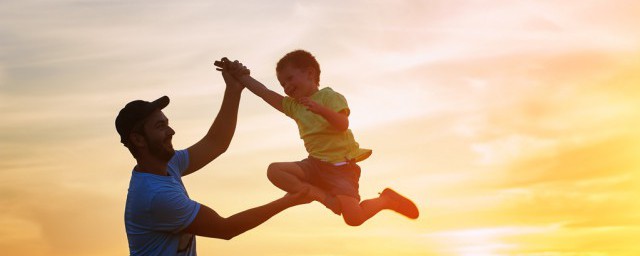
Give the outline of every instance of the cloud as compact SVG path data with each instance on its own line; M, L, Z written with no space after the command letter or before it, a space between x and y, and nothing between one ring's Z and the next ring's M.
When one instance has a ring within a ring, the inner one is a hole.
M585 179L589 179L605 177L612 175L618 175L631 172L640 166L640 163L636 161L636 157L635 153L638 149L638 137L622 136L598 142L591 143L587 145L579 145L571 146L565 145L566 149L561 149L559 153L521 161L517 161L508 169L512 170L505 178L508 184L518 186L529 184L534 184L544 182L573 182Z

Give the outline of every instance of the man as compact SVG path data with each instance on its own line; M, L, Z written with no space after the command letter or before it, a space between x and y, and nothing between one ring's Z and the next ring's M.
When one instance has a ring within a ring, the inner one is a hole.
M133 169L128 192L125 211L125 224L131 255L196 255L196 235L227 240L256 227L283 210L296 205L309 203L308 191L295 194L290 193L281 198L264 205L241 212L227 218L223 218L210 208L190 199L182 182L181 177L199 170L226 151L234 134L240 97L244 87L224 70L222 73L226 87L221 109L206 135L199 141L187 149L175 151L172 144L172 136L176 133L169 125L169 121L162 111L169 103L169 99L166 95L152 102L138 100L128 103L118 114L115 123L122 142L129 150L138 164Z

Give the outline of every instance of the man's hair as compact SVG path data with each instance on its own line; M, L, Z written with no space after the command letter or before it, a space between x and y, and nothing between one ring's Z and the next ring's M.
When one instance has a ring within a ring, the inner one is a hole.
M280 72L283 69L288 65L290 65L295 68L302 69L309 68L309 67L314 69L317 71L315 79L318 84L320 80L320 74L321 72L319 64L314 56L310 53L304 50L296 50L288 53L278 61L276 68L276 72Z
M131 136L131 134L136 133L142 135L146 140L147 136L146 132L144 128L146 122L146 118L145 118L134 125L134 127L128 136ZM122 144L129 150L132 156L136 159L138 158L138 150L136 147L131 141L127 140L127 142Z

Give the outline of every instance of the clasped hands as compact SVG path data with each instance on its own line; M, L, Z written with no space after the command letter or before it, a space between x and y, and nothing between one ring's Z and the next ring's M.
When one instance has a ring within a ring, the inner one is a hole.
M245 66L237 60L233 61L233 62L228 59L229 58L223 57L222 59L218 61L219 60L214 61L214 65L218 68L215 70L224 72L226 71L228 72L236 78L243 75L250 75L250 70Z

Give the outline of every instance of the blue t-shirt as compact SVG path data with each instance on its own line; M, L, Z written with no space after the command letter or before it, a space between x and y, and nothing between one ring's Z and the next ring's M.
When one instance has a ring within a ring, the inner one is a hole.
M181 179L181 175L188 166L189 155L187 150L176 151L168 165L168 176L163 176L135 171L132 172L126 203L125 214L125 226L131 255L185 255L189 256L196 255L195 235L182 232L195 218L200 208L200 204L190 199Z

